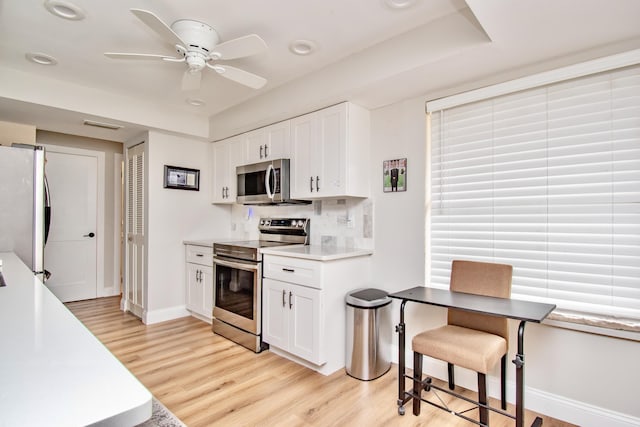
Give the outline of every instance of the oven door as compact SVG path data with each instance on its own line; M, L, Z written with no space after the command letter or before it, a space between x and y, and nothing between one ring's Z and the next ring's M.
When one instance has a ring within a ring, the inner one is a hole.
M214 256L214 287L215 291L213 316L217 319L256 335L261 334L261 321L260 317L261 297L262 292L261 287L261 263Z

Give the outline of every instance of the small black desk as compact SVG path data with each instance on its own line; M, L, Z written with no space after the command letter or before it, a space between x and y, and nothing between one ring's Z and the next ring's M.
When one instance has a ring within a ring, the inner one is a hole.
M516 367L516 427L524 427L524 356L523 343L525 322L531 322L540 323L555 309L556 305L534 302L499 298L469 294L420 286L390 294L389 297L402 300L400 311L400 321L395 330L399 333L398 386L398 400L399 412L403 414L404 404L414 398L405 389L405 332L404 311L406 303L410 301L425 304L468 311L520 320L518 334L517 353L513 362ZM542 425L542 420L538 417L533 425Z

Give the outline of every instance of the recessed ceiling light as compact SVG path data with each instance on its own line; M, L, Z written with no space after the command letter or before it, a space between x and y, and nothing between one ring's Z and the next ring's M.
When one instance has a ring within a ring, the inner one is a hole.
M393 9L405 9L410 7L416 4L418 0L384 0L385 5Z
M289 50L293 53L297 55L303 56L308 55L314 52L318 48L315 42L308 40L299 39L291 42L289 46Z
M185 101L190 105L198 107L203 106L205 105L205 101L204 101L200 99L193 98L189 98Z
M55 65L57 64L57 60L53 57L49 55L42 53L27 53L25 56L27 60L42 65Z
M66 1L60 0L48 0L44 2L45 8L51 13L57 16L65 19L74 20L81 20L85 18L85 13L81 8L74 4Z

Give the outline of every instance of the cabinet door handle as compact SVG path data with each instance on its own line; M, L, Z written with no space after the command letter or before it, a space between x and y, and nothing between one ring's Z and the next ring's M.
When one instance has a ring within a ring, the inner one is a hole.
M286 268L282 268L282 271L288 272L292 273L296 271L294 269Z
M310 177L310 191L313 192L313 181L314 181L313 177Z
M264 157L267 158L268 156L268 146L266 143L264 146Z
M285 307L286 305L285 299L286 293L286 292L283 288L282 293L282 306Z
M319 186L319 176L317 176L316 179L316 190L318 193L320 189Z
M290 290L289 295L289 308L291 309L293 305L292 302L292 293Z
M263 159L263 149L264 149L262 145L260 145L260 159Z
M205 255L201 254L196 254L197 257L202 257Z
M196 282L199 282L199 275L200 271L198 270L196 270L196 279L195 277Z
M225 197L225 187L222 187L222 191L221 195L224 200Z

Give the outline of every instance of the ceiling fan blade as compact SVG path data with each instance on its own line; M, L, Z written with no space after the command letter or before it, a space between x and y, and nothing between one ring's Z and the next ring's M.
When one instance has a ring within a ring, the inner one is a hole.
M226 60L244 57L254 55L263 52L267 50L267 46L263 39L255 34L250 34L245 36L227 41L219 44L215 47L211 53L211 56L217 59L221 59Z
M182 82L182 90L187 91L198 90L200 87L202 75L201 71L192 72L191 70L186 70L183 75Z
M187 46L187 44L166 24L157 16L152 12L140 9L132 9L129 10L139 19L159 35L165 40L173 45Z
M170 56L153 54L128 53L105 52L104 55L110 58L117 59L131 59L150 60L161 59L159 60L178 61L183 62L185 58L175 58Z
M236 82L254 89L260 89L266 84L267 80L260 76L254 74L231 66L218 64L212 65L207 64L208 67L216 71L217 73L226 78Z

